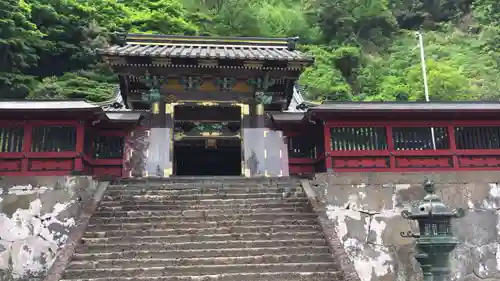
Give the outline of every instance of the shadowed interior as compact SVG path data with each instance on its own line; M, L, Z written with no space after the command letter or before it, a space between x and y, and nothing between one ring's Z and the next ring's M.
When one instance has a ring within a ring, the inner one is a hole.
M236 176L241 175L241 145L240 140L212 140L217 142L217 147L206 145L207 140L192 140L188 141L182 141L176 142L174 150L174 171L176 175L183 176L203 175L204 176Z

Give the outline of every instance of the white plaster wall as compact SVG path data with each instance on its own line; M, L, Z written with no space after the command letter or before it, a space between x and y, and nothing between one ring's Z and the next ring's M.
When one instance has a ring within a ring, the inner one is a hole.
M23 177L11 178L5 177L0 180L0 281L21 280L33 280L42 279L54 260L58 251L65 243L72 228L76 226L79 213L84 202L90 198L96 189L97 183L86 177Z
M461 207L467 209L466 217L453 222L453 228L461 243L452 255L451 260L452 274L451 281L500 280L500 189L500 174L488 172L463 172L459 174L453 173L432 174L428 175L420 173L408 174L385 173L373 174L349 173L325 174L317 175L312 184L327 210L327 216L336 225L336 232L362 281L411 281L422 280L420 268L414 257L414 239L400 237L400 232L417 231L415 223L403 219L400 214L402 210L423 197L424 193L421 185L425 177L429 177L435 181L438 192L445 202L456 208Z

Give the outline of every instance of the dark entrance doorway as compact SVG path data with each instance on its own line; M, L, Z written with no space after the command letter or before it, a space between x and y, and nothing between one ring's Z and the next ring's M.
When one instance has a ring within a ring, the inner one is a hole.
M242 115L240 107L230 104L205 105L201 104L186 104L174 106L174 174L180 176L237 176L241 175L241 143L240 136Z
M237 176L241 175L241 143L239 139L205 139L201 140L184 140L175 142L174 153L174 174L180 176Z

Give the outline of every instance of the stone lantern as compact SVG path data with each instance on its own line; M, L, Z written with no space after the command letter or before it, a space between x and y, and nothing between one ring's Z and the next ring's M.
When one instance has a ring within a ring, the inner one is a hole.
M450 271L449 260L449 255L459 243L458 239L453 235L451 227L451 220L454 218L460 218L465 215L465 211L461 209L454 210L444 204L435 193L435 187L433 182L427 179L423 186L427 194L424 199L413 206L410 210L406 210L401 213L404 219L417 220L419 228L419 233L403 232L400 236L416 238L416 247L417 253L415 257L420 264L422 269L425 281L442 281L449 280Z

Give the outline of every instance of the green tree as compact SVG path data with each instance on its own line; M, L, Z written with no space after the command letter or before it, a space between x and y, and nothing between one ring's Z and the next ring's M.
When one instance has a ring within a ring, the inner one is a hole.
M41 37L42 33L38 30L34 24L29 21L29 16L30 6L19 0L5 0L0 2L0 98L23 98L28 95L30 86L34 83L34 78L23 75L22 71L36 64L39 57L36 52L36 47L42 45Z
M308 14L311 20L317 24L323 33L324 39L328 42L334 41L339 42L357 42L360 40L371 40L380 41L377 43L382 43L381 39L389 37L395 30L395 20L389 8L387 0L374 0L370 1L360 0L307 0L308 10Z

